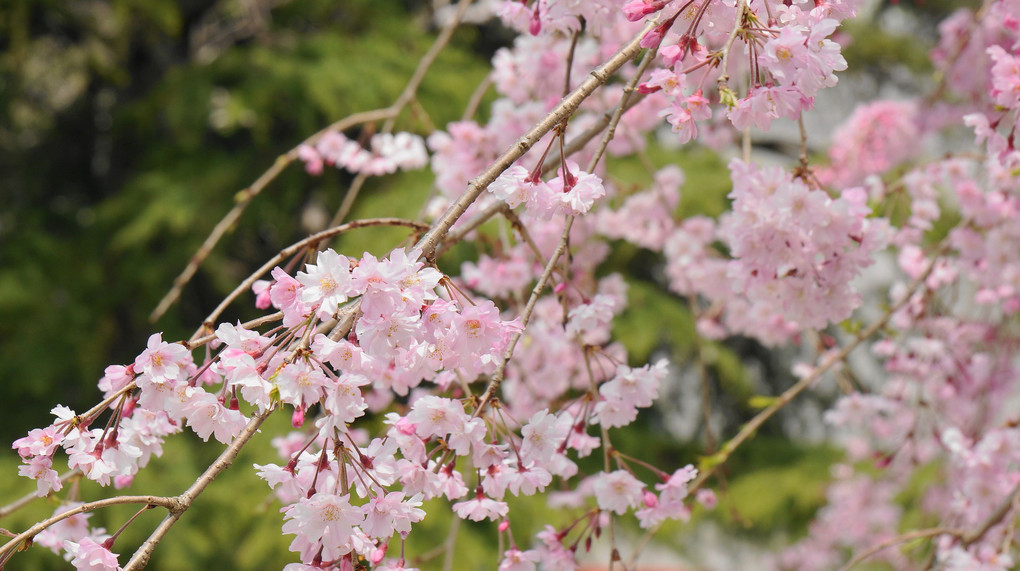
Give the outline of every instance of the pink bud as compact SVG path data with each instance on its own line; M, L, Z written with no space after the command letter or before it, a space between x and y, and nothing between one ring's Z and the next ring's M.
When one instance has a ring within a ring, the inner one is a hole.
M499 532L505 532L509 527L509 522L508 520L504 520L499 523L498 528Z
M673 67L676 63L678 61L682 59L684 55L684 49L678 44L671 44L673 45L665 46L658 51L662 55L664 64L668 67Z
M375 565L379 564L385 556L388 548L388 544L384 544L372 552L370 559L371 563Z
M118 475L113 478L114 487L119 490L130 486L134 479L134 475Z
M566 288L566 283L559 283L554 287L554 292L557 294L562 293Z
M130 418L137 404L138 400L137 398L129 398L125 403L121 414L123 418Z
M709 489L699 489L696 495L696 500L707 509L711 510L715 508L717 504L717 498L713 490Z
M875 459L874 466L879 469L885 468L891 463L893 458L891 454L884 454L884 455L876 453L876 457Z
M649 49L657 47L661 43L664 34L660 29L660 27L656 27L644 35L641 40L639 45L643 48Z
M299 428L303 425L305 417L305 410L302 408L296 408L292 416L292 420L291 420L293 428Z
M644 505L648 508L655 508L658 504L658 499L655 494L651 492L646 490L643 495L643 501Z
M640 42L641 47L649 49L657 47L661 42L665 34L673 25L676 19L676 15L665 22L657 26L644 35Z
M405 417L401 417L394 425L401 434L407 435L411 435L415 434L415 425L411 422Z
M628 21L635 22L648 15L662 9L667 2L662 0L632 0L624 5L622 9Z
M638 85L637 91L642 94L648 94L656 92L662 90L661 86L651 86L647 83L642 83Z

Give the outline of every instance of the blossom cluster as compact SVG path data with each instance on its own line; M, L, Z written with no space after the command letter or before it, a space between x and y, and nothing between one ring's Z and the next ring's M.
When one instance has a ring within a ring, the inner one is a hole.
M312 175L321 175L326 164L352 173L376 176L393 173L398 170L415 170L423 168L428 162L428 156L423 139L417 135L405 132L395 134L381 133L371 136L368 150L357 142L347 138L342 132L332 130L324 133L314 145L302 144L297 149L297 158L304 162L306 171Z
M299 561L287 569L412 569L403 544L437 504L468 521L491 521L505 545L499 567L502 571L571 570L614 518L632 517L648 531L668 520L689 521L695 501L710 510L717 502L707 478L749 435L742 429L701 464L652 465L613 445L615 434L654 407L691 362L654 357L653 363L636 363L614 327L628 310L628 280L608 267L615 244L627 243L652 262L643 285L675 293L693 316L701 359L734 336L773 348L816 339L814 364L798 367L800 392L838 367L854 368L848 352L874 334L864 379L849 373L823 420L846 455L833 466L825 502L804 538L772 560L777 568L828 569L876 545L894 544L911 517L941 522L931 532L933 560L948 569L1008 569L1017 555L1013 540L1020 480L1015 316L1020 309L1020 156L1013 143L1020 120L1020 29L1016 0L989 0L980 17L964 10L944 21L934 57L951 100L877 101L862 106L836 131L827 167L813 167L803 147L798 166L763 166L746 159L729 162L729 210L716 218L692 213L685 172L676 165L657 166L643 153L656 130L675 140L726 146L748 129L801 118L847 66L836 39L837 27L864 3L852 0L498 0L481 5L521 36L495 53L490 81L497 95L482 122L471 115L427 136L381 133L358 142L331 130L296 149L310 175L329 165L372 177L430 165L437 191L424 210L442 233L452 228L476 246L455 275L433 253L449 233L377 257L368 253L308 249L252 286L257 309L276 312L256 327L221 322L187 342L171 343L156 332L131 364L109 366L99 384L105 400L82 414L58 405L53 423L13 442L40 497L63 491L54 458L62 450L71 469L104 486L125 487L162 450L166 438L184 429L233 447L278 408L288 411L294 431L273 440L280 460L254 466L281 505L282 529ZM81 513L56 522L35 537L80 569L118 569L112 536ZM635 45L648 51L644 65L630 51L615 76L537 140L517 141L618 50ZM514 542L514 498L537 494L570 514L546 525L529 544ZM946 127L962 122L973 132L974 148L921 162ZM631 154L648 169L649 184L630 183L608 164ZM898 568L911 568L912 557L892 548L874 556ZM478 177L508 150L518 153L484 185ZM918 506L903 506L897 496L924 484ZM479 194L473 204L452 207L471 182ZM606 122L612 139L583 138L588 129ZM56 515L81 506L73 491ZM870 275L882 258L891 277ZM849 320L867 317L875 326L862 330ZM484 214L503 218L480 230ZM921 465L939 472L929 481ZM603 462L581 460L599 452Z

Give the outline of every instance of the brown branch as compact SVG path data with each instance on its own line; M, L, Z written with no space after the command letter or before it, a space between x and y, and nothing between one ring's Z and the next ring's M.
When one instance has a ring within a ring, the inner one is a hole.
M885 541L867 549L857 554L838 570L847 571L871 556L889 547L912 540L944 535L948 535L958 538L963 547L967 548L981 539L991 528L1000 523L1020 496L1020 485L1017 485L1003 500L992 513L985 518L979 527L969 532L965 530L956 528L938 527L911 531Z
M76 515L115 505L130 504L142 504L159 506L172 510L177 507L176 498L153 496L120 496L82 504L69 510L53 516L34 525L27 530L17 535L0 548L0 566L9 559L10 555L25 541L33 538L39 533L53 525Z
M608 127L619 108L619 104L616 108L603 114L598 120L581 133L570 140L563 151L568 155L577 152ZM560 155L558 149L553 149L543 167L543 175L547 175L560 166ZM630 110L644 100L645 94L638 94L628 98L623 108L623 113Z
M194 501L215 478L232 464L242 448L254 435L265 420L275 409L271 407L252 416L245 428L228 447L184 493L174 498L170 498L173 503L168 507L169 513L145 542L134 554L128 564L124 567L124 571L136 571L145 567L154 549L170 529Z
M396 110L385 122L379 132L388 134L394 129L397 118L406 106L416 102L416 93L427 73L451 38L473 0L460 0L453 18L447 24L419 62L415 71L402 92L390 108ZM340 206L330 222L330 226L335 226L341 223L349 214L368 177L366 173L359 173L352 182Z
M913 540L939 536L947 534L957 536L961 535L961 530L942 527L911 531L882 542L859 553L839 569L839 571L848 571L852 568L866 559L890 547Z
M446 236L442 238L441 244L436 250L434 259L439 258L468 234L482 225L493 216L505 210L505 204L501 201L495 201L480 211L469 221L449 231ZM564 148L567 155L577 152L607 128L619 107L605 113L583 132L570 140ZM548 175L560 166L559 150L554 148L543 167L543 175ZM644 93L628 98L623 108L623 113L633 108L645 98Z
M903 298L889 308L881 318L859 333L837 353L829 357L811 372L780 395L773 402L743 426L736 436L726 442L717 454L716 462L710 467L700 472L689 488L692 493L704 485L707 480L730 456L736 449L755 434L762 424L790 402L838 363L842 362L850 353L866 340L886 326L894 313L907 304L913 295L923 284L934 268L939 258L947 248L948 243L943 243L925 270L909 287Z
M961 542L964 547L968 547L982 538L991 528L1002 520L1020 495L1020 485L1017 485L1013 490L987 518L983 522L980 526L972 532L961 536Z
M426 235L415 246L421 249L425 258L430 261L434 261L437 246L453 225L495 179L523 155L549 131L568 117L599 87L608 81L612 74L629 61L641 50L640 41L644 34L653 28L658 23L652 20L630 42L625 45L613 56L599 67L591 72L582 84L565 98L541 121L525 134L481 174L469 183L467 189L456 202L452 204Z

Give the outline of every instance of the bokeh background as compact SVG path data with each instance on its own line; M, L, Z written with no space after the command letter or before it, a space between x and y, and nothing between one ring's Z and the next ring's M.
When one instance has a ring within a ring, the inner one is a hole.
M280 155L323 126L354 112L387 106L396 98L436 33L434 3L427 0L7 0L0 3L0 387L0 442L9 442L50 421L49 409L59 403L83 411L97 400L96 382L106 365L130 363L152 331L163 331L165 339L186 338L225 294L279 249L322 227L339 205L351 178L339 170L312 178L293 165L253 202L236 227L214 251L170 311L154 324L146 317L236 196ZM691 537L680 524L663 530L652 558L702 550L692 558L711 565L713 544L751 557L800 535L823 499L829 464L840 456L809 429L827 397L816 394L764 428L757 440L734 457L719 488L721 508L694 517L711 519L709 537ZM698 419L699 377L688 304L663 288L655 255L618 244L604 269L627 274L632 304L616 326L636 365L659 355L673 359L676 384L651 414L613 439L622 450L639 451L657 465L674 468L696 461L707 445ZM292 561L279 530L283 518L264 483L245 465L278 461L267 443L272 434L286 429L286 419L273 419L250 451L199 500L156 551L152 569L274 569ZM932 73L925 60L940 17L966 2L875 3L869 16L848 27L850 71L839 80L854 87L833 100L841 105L870 93L919 93ZM513 40L495 21L463 26L418 90L422 113L404 113L397 128L426 134L459 118L495 51ZM776 394L791 382L788 371L794 352L774 354L744 339L705 346L707 372L715 404L714 433L728 433L755 412L755 395ZM724 157L705 151L679 150L653 143L648 154L658 166L679 162L688 174L680 215L722 212L729 186ZM177 494L223 449L187 436L170 441L166 455L141 474L128 493ZM415 216L431 187L431 175L420 171L369 180L352 216ZM455 569L494 568L493 527L465 522L458 538ZM0 506L34 489L34 483L17 477L18 458L8 446L0 446ZM445 541L451 523L436 512L412 536L409 552L420 556ZM358 232L336 244L351 253L389 251L398 239L390 230ZM514 505L514 530L523 545L547 509L540 500L524 499ZM17 531L52 512L58 501L50 497L0 521L0 527ZM144 514L116 544L123 563L163 514ZM11 569L65 569L68 564L37 546L12 560ZM613 165L621 181L647 183L645 168L621 160ZM113 531L133 513L128 508L95 513L93 521ZM224 319L247 319L256 316L250 295L229 310ZM475 253L462 246L440 262L452 272ZM850 110L820 103L818 113L834 124ZM760 139L762 152L783 155L785 140ZM81 496L91 500L113 492L82 483ZM419 565L439 569L444 554Z

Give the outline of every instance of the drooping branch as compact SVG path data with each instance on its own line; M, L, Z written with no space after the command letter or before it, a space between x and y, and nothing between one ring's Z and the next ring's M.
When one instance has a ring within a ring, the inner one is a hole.
M642 49L640 45L641 38L658 23L652 20L636 36L607 61L591 72L582 84L564 99L541 121L525 134L495 161L481 174L470 182L467 189L456 202L449 207L432 228L415 246L423 251L424 258L430 261L434 260L437 246L453 225L497 177L523 155L547 133L569 116L599 87L607 82L611 76Z
M236 204L217 225L192 257L183 271L174 279L173 286L157 305L149 317L150 322L156 322L179 297L183 288L194 275L201 263L205 260L222 237L234 226L253 199L257 196L291 164L298 159L298 149L303 145L314 145L326 132L346 130L358 125L388 118L396 114L398 110L392 107L353 114L336 122L306 139L286 153L277 157L272 166L260 176L252 184L235 195Z
M192 485L182 494L172 499L174 504L169 508L169 513L143 544L133 555L128 564L124 567L124 571L136 571L145 567L149 560L155 548L170 529L203 491L215 478L232 464L241 450L258 431L261 425L275 409L271 407L254 415L243 430L234 440Z
M385 119L384 132L390 132L397 117L414 97L420 84L442 50L446 46L467 9L473 0L461 0L453 18L436 39L423 57L402 93L392 105L385 108L354 114L338 121L319 131L276 159L272 167L263 173L253 184L236 195L237 203L217 225L189 261L186 267L174 281L173 286L149 316L150 322L156 322L179 297L183 287L187 284L218 242L236 223L251 201L257 196L291 164L298 159L298 149L304 145L314 145L321 137L330 132L347 130L355 126ZM349 200L345 200L346 206L334 216L334 225L339 223L345 216L358 192L349 190L348 194L353 195Z

